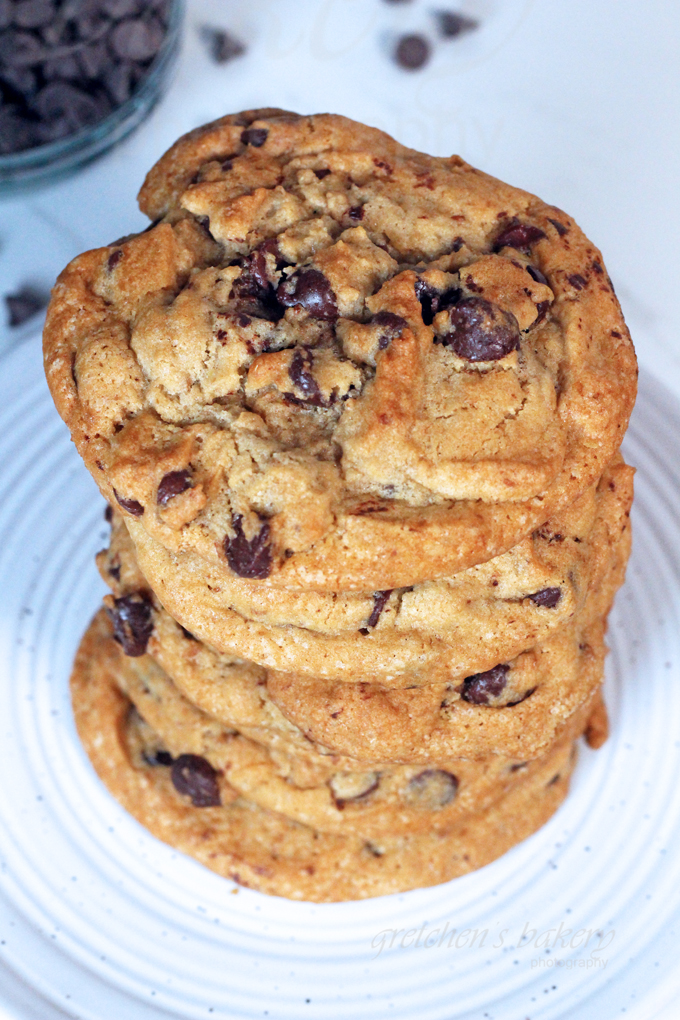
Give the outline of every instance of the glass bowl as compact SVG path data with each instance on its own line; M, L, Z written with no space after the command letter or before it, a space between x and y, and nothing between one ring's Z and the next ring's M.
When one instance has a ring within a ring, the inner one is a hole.
M0 196L14 193L42 184L49 183L70 173L104 153L136 129L151 111L166 89L178 55L184 17L184 0L171 0L167 18L167 29L160 48L129 98L102 119L63 138L11 154L0 155Z

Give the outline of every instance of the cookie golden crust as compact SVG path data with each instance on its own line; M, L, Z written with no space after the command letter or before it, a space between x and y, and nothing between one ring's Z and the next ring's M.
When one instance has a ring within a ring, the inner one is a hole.
M490 808L513 788L528 782L546 767L546 755L530 763L494 756L481 762L459 759L438 763L438 767L398 766L369 769L356 763L353 770L339 770L328 757L313 771L305 759L279 756L220 723L187 700L149 655L130 658L111 649L110 660L115 666L116 682L174 759L186 753L202 757L218 773L222 800L239 797L320 831L376 839L386 834L449 832L470 817ZM573 740L583 732L590 710L577 712L546 753L557 772L569 759ZM102 642L113 642L103 612L92 626L102 631Z
M81 643L70 682L77 730L92 764L114 797L156 837L194 858L217 873L249 888L294 899L324 902L366 898L441 883L488 864L545 823L565 797L575 756L559 748L529 780L511 790L493 806L471 817L447 834L386 834L378 840L320 832L239 798L231 799L223 778L202 767L202 782L192 784L189 766L196 767L192 758L180 772L184 794L178 792L160 749L159 740L140 718L115 682L122 655L112 641L103 641L101 628L92 626ZM195 806L196 799L207 806Z
M294 590L363 591L395 589L454 574L507 550L593 485L620 444L634 400L636 368L632 346L599 253L567 215L468 166L458 158L434 158L410 150L374 129L331 115L304 117L268 109L224 118L181 139L150 172L139 199L155 222L146 232L79 257L60 275L45 329L45 365L51 391L81 454L104 494L171 554L192 554L228 582L236 576Z
M136 522L127 522L136 546L133 550L119 514L115 516L109 555L101 559L102 575L119 596L149 584L165 608L191 632L225 654L238 655L279 671L352 683L371 682L394 688L445 682L461 675L484 671L551 637L581 610L591 589L601 588L621 541L627 548L633 472L618 456L607 468L599 483L571 506L506 553L447 578L403 589L364 593L293 592L271 589L262 583L237 580L225 584L219 574L196 557L172 555ZM130 563L136 557L144 577Z

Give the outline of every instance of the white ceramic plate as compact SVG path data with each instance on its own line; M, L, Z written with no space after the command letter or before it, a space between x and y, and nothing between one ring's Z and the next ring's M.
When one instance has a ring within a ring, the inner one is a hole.
M237 888L152 838L116 804L98 780L77 741L66 686L76 646L103 593L92 558L106 540L102 503L47 395L37 339L24 345L0 362L0 642L0 1017L54 1019L65 1016L99 1020L230 1017L439 1020L655 1017L680 994L675 933L680 922L680 636L680 471L675 458L680 408L658 385L645 378L626 447L628 459L638 467L633 561L612 618L607 684L613 737L597 754L583 749L568 801L546 827L496 863L447 885L363 902L321 906L290 902Z

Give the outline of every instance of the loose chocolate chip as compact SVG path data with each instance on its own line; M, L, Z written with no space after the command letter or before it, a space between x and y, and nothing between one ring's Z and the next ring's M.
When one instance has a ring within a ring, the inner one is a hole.
M7 105L0 109L0 154L4 155L24 150L38 144L40 140L37 124L26 120L19 108L13 105Z
M487 704L491 698L497 697L504 689L510 669L508 664L500 664L486 671L466 677L462 686L461 695L462 699L473 704Z
M567 278L570 283L578 292L587 286L587 280L580 274L571 274Z
M421 69L429 60L431 52L431 46L427 39L419 34L409 34L401 37L398 42L394 52L394 58L397 64L404 69L411 70Z
M162 479L157 490L157 502L159 506L165 507L171 499L185 491L191 487L191 475L188 469L169 472Z
M163 30L152 22L146 22L139 19L128 19L121 22L116 26L111 34L110 41L111 47L116 56L123 60L144 61L151 59L157 52L163 42Z
M122 249L117 249L112 252L107 261L107 269L110 273L114 270L121 260L123 256L123 252Z
M375 628L384 609L392 593L393 589L374 592L373 597L374 604L365 628L360 629L362 634L368 634L369 630Z
M493 249L497 251L504 247L510 247L520 249L529 247L536 242L546 237L545 233L539 228L533 225L520 222L518 218L513 218L503 229L496 239Z
M526 596L539 607L550 608L554 608L560 601L562 593L560 587L550 587Z
M439 32L442 37L448 39L455 38L461 35L475 30L480 26L477 20L457 12L445 11L440 11L435 14Z
M268 129L260 128L248 128L241 133L241 142L245 145L250 145L257 148L262 147L265 143L268 136Z
M549 218L549 222L554 226L560 236L565 236L568 232L568 227L563 224L558 220Z
M171 770L171 779L175 788L179 793L190 797L193 805L197 807L204 807L221 806L221 801L216 771L205 758L194 754L182 754L173 762Z
M16 292L5 295L4 299L7 310L10 327L17 327L41 311L48 305L49 295L39 289L26 285Z
M335 295L328 280L318 269L306 269L295 273L280 284L277 291L278 302L287 307L302 306L312 317L324 320L335 320L339 314Z
M218 64L223 64L242 55L247 51L243 43L227 31L207 26L203 26L200 31L201 38L206 46L209 54L213 61Z
M129 17L139 12L139 4L138 0L98 0L103 11L110 17L117 20Z
M121 497L114 488L113 492L117 501L121 507L133 516L138 517L142 516L144 513L144 507L137 500Z
M43 27L52 21L55 16L55 9L52 0L15 0L14 7L14 23L19 27L29 29Z
M147 764L153 767L163 766L168 767L172 766L174 762L172 755L166 750L161 749L152 751L146 749L142 751L142 758Z
M318 169L314 171L315 175L320 181L330 174L331 174L331 170L326 168L321 168L323 169Z
M152 605L147 595L143 593L133 593L114 600L113 608L107 607L107 611L113 624L114 638L122 647L126 655L133 657L137 657L145 654L148 642L153 630Z
M452 802L458 792L459 782L456 776L443 770L433 769L428 769L411 778L406 789L406 800L411 804L416 807L428 810L438 810Z
M13 4L12 0L0 0L0 30L7 28L12 23L13 17Z
M317 382L312 373L313 363L313 354L311 350L303 348L298 348L293 355L288 373L296 388L301 392L303 401L314 406L326 406Z
M232 517L232 526L235 533L233 537L224 537L224 548L229 566L234 573L241 577L256 579L264 579L270 575L272 564L272 550L269 542L270 532L270 527L267 522L263 522L261 528L250 540L246 538L242 525L243 516L239 514Z
M31 33L24 31L8 30L0 35L0 63L12 67L19 67L34 66L38 64L49 55L49 51L42 45L37 37Z
M130 96L132 92L134 84L134 67L131 63L123 62L119 62L111 67L106 74L106 86L114 104L120 105L126 101Z
M380 775L377 771L367 773L338 773L332 776L329 782L330 788L336 807L342 811L347 803L361 801L365 799L379 787Z
M527 265L526 270L533 280L544 285L548 285L548 282L545 276L540 270L535 267L531 265Z
M389 345L403 330L407 325L407 321L400 316L388 311L380 311L372 318L371 323L377 325L381 328L381 334L379 338L378 345L380 350L386 349Z
M59 123L60 128L58 136L75 132L100 120L102 115L102 108L100 103L81 89L65 81L53 81L43 87L36 97L34 105L37 112L48 127L50 123Z
M472 362L499 360L520 347L520 332L518 323L514 316L480 297L471 297L460 300L449 312L451 330L439 339L442 344L451 347L459 357Z

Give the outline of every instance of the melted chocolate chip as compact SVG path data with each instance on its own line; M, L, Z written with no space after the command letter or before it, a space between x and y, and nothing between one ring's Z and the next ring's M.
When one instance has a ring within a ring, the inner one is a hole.
M584 289L587 285L587 280L580 274L572 274L567 277L570 284L578 291Z
M503 229L496 239L494 249L497 251L504 247L510 247L520 249L529 247L536 242L546 237L545 233L539 228L533 225L520 222L517 218L513 218Z
M139 592L130 594L114 600L113 608L107 606L107 612L113 624L114 638L122 647L126 655L134 658L145 654L148 642L153 630L152 606L147 594Z
M117 501L121 507L133 516L138 517L142 516L144 513L144 507L137 500L121 497L114 488L113 492Z
M359 802L369 797L379 786L380 776L379 772L369 772L367 773L339 773L330 778L329 785L333 799L337 808L342 811L346 804Z
M399 66L407 70L417 70L423 67L430 60L431 48L429 41L421 34L409 34L401 37L394 51L394 59Z
M392 593L393 589L374 592L373 597L374 602L373 607L365 628L361 628L361 633L365 635L369 633L369 630L375 628L384 609Z
M277 298L282 305L289 307L300 305L313 317L323 320L335 320L339 314L335 295L327 278L317 269L305 269L294 274L280 284L277 293Z
M241 577L255 579L264 579L270 575L272 564L272 551L269 543L270 527L267 522L263 522L261 528L250 540L246 538L242 525L242 515L233 515L232 524L235 533L233 537L224 537L224 548L229 566L234 573Z
M114 270L123 257L123 253L122 249L117 249L112 252L107 261L107 269L110 273Z
M221 806L221 801L216 771L205 758L194 754L182 754L173 762L171 772L171 779L176 790L181 794L191 798L193 806L198 807Z
M449 310L451 330L438 340L445 346L450 346L459 357L472 362L499 360L520 347L520 330L515 316L480 297L469 297L461 300Z
M240 312L258 318L263 318L269 321L277 321L283 316L283 308L277 299L273 284L269 279L266 255L268 251L277 256L277 265L280 258L276 244L276 239L272 239L273 247L271 241L266 242L242 260L242 273L234 282L231 295L238 303Z
M159 766L168 767L172 766L174 762L172 755L166 750L160 749L155 751L143 750L142 755L143 760L149 765L155 767Z
M455 304L459 299L462 292L457 288L453 288L441 293L424 280L418 279L415 284L415 293L421 305L423 324L431 325L436 314L440 311Z
M313 354L311 350L304 348L298 348L293 355L289 369L289 376L297 388L302 394L302 402L321 407L327 405L323 398L317 382L312 373L313 363Z
M526 270L533 280L544 285L548 285L548 282L544 274L538 269L532 265L527 265Z
M347 214L349 218L352 222L359 222L363 219L364 213L364 206L357 206L349 209Z
M387 348L394 338L400 335L403 330L407 325L407 321L400 316L388 311L379 311L371 320L372 324L377 325L381 328L381 334L378 341L378 347L382 350Z
M506 664L499 664L489 670L467 677L462 685L461 696L464 701L474 704L487 704L491 698L499 696L505 687L510 667Z
M333 172L329 169L325 168L314 170L315 176L320 180L324 179L327 176Z
M550 587L526 596L539 607L550 608L554 608L560 601L562 593L560 587Z
M565 236L568 232L568 227L563 224L558 220L549 218L549 222L554 226L560 236Z
M191 476L189 470L184 469L168 473L162 479L157 490L157 502L159 506L165 507L171 499L185 491L191 487Z
M452 802L458 792L459 782L456 776L443 770L433 769L428 769L411 778L406 789L406 800L414 806L428 810L438 810Z
M528 690L520 695L519 697L512 701L507 702L504 707L513 707L523 702L533 694L537 688L533 687Z
M257 148L262 147L265 143L268 136L268 129L260 128L248 128L241 133L241 142L245 145L250 145Z

